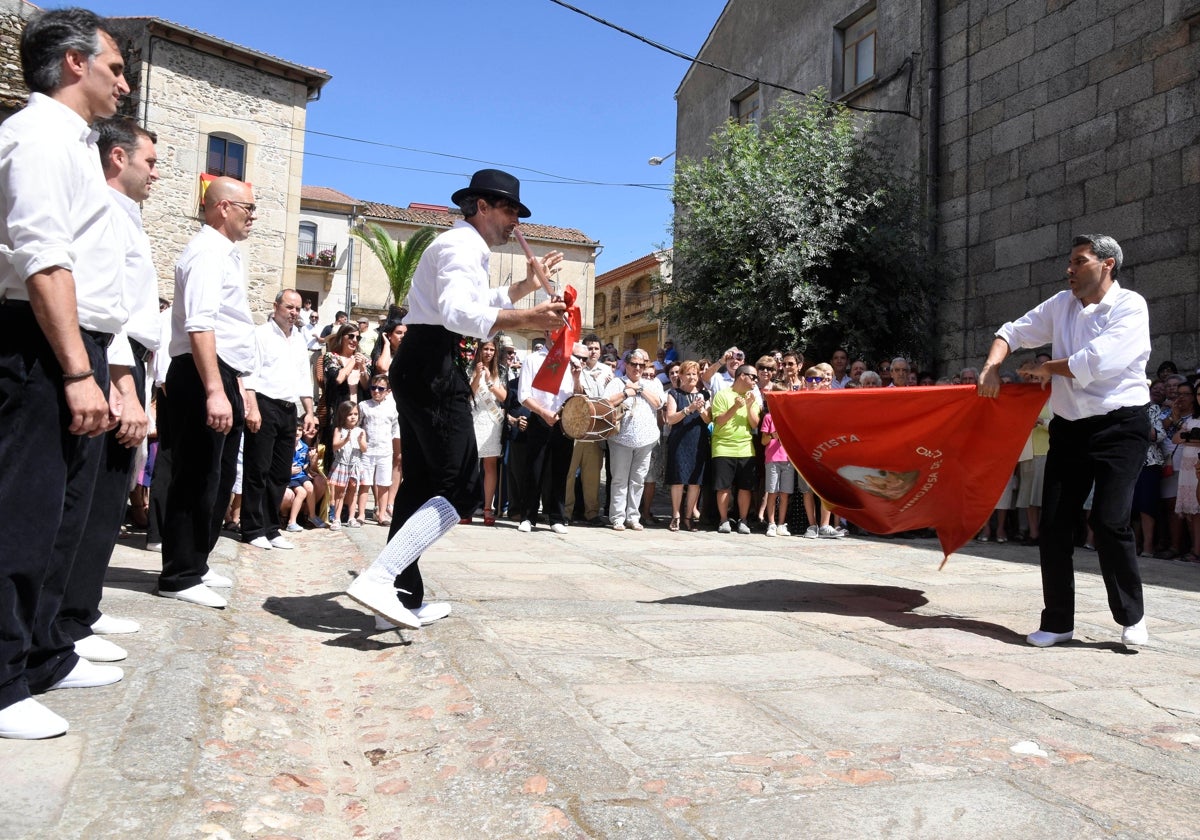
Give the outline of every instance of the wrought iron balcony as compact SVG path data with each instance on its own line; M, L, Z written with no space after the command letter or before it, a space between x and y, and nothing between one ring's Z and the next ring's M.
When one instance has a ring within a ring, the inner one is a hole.
M297 257L297 265L302 266L308 266L328 269L332 269L337 263L337 245L332 243L301 243Z

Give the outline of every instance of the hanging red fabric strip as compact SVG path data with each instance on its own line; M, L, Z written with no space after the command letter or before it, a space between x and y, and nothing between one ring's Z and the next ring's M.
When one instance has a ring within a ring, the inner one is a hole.
M569 368L569 360L573 346L581 339L581 317L580 308L575 305L577 293L573 286L567 285L564 290L563 299L567 307L563 326L559 327L551 336L551 345L546 359L532 382L532 388L556 394Z
M934 527L946 558L968 541L982 528L1007 484L1049 391L1035 384L1003 385L997 399L979 398L973 385L858 389L810 392L770 392L765 395L784 449L810 486L835 512L870 532L883 534Z

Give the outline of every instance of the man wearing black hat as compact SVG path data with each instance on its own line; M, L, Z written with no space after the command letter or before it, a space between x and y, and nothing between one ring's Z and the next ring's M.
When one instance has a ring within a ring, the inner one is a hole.
M520 200L518 179L497 169L476 171L469 185L451 196L465 217L439 236L425 250L415 272L409 296L406 340L399 345L389 372L399 414L404 479L395 498L388 547L349 587L347 594L388 621L415 628L450 614L449 604L423 604L423 584L416 559L462 517L470 516L481 498L468 376L475 340L513 329L553 329L562 323L566 305L559 297L519 311L513 304L539 288L531 260L524 281L505 287L491 288L489 280L490 249L508 242L519 220L532 214ZM547 273L564 258L557 250L539 259Z

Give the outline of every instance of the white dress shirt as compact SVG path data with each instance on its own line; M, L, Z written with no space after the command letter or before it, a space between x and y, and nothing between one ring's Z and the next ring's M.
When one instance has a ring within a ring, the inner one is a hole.
M134 339L151 351L157 350L160 336L157 275L152 260L150 240L144 231L139 205L130 198L109 186L109 199L112 206L114 232L118 236L124 250L123 295L129 315L122 334L118 334L109 349L108 357L111 364L132 365L134 360L128 339Z
M77 113L50 97L33 92L26 107L0 125L0 254L0 296L16 300L29 300L26 282L33 275L59 266L73 273L80 328L116 335L129 316L122 295L122 251L120 237L114 232L111 208L96 144L96 135Z
M242 382L245 388L272 399L288 401L301 406L301 397L312 397L312 376L309 366L309 356L302 333L295 326L287 336L272 317L263 324L254 329L256 353L256 370Z
M158 350L154 355L153 366L154 385L161 387L165 382L171 360L169 349L172 343L173 306L169 306L158 314L159 331Z
M580 381L586 395L593 398L603 398L607 384L615 375L611 367L601 362L597 362L594 367L589 368L586 363L581 372Z
M1068 289L1056 294L1017 320L1004 325L994 334L1015 349L1052 345L1052 358L1066 358L1073 377L1052 376L1051 407L1055 415L1071 421L1101 415L1122 407L1145 405L1150 400L1145 371L1151 352L1147 303L1141 295L1122 288L1115 280L1100 302L1084 306Z
M736 377L732 373L731 375L723 364L715 375L711 377L708 383L708 387L711 393L715 394L722 390L731 387Z
M532 399L556 415L568 398L574 395L574 382L569 367L564 373L557 392L549 392L534 388L532 382L549 354L545 346L528 354L522 367L518 387L518 399L523 406L527 400Z
M253 321L249 312L241 254L236 244L206 224L189 242L175 267L175 290L170 355L174 357L192 353L189 332L214 332L218 357L236 371L245 374L254 371L256 356Z
M473 226L460 220L449 230L439 235L425 250L414 273L412 285L408 297L409 313L404 320L405 325L438 325L463 336L485 339L492 337L499 309L514 309L507 286L493 289L489 286L490 248Z

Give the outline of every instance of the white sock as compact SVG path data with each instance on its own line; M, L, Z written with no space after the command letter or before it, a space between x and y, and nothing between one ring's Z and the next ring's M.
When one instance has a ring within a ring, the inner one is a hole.
M460 518L458 513L448 500L436 495L419 508L405 523L390 540L365 573L375 577L385 577L390 582L423 554L431 546L457 524Z

